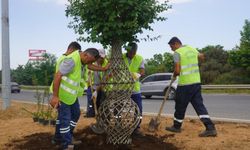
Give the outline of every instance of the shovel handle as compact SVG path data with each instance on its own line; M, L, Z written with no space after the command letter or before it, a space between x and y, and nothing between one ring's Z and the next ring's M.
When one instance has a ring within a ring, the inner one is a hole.
M157 119L159 119L161 115L164 105L167 99L170 92L171 87L173 82L174 82L174 78L171 78L170 84L169 85L167 89L167 92L165 93L164 100L163 100L161 105L160 108L159 113L158 111Z

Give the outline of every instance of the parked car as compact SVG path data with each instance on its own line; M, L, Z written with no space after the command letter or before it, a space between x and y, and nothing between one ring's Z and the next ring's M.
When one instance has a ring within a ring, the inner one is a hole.
M11 84L11 93L20 93L21 89L18 83L14 82L9 83ZM0 84L0 92L2 92L2 84Z
M172 73L155 73L157 74L153 74L146 77L142 80L141 81L141 91L142 95L146 97L146 98L150 98L154 95L161 96L165 96L166 91L169 86L171 79ZM168 99L175 99L176 97L177 81L178 80L174 81L171 87Z
M11 82L11 93L20 93L21 90L19 84L15 82Z

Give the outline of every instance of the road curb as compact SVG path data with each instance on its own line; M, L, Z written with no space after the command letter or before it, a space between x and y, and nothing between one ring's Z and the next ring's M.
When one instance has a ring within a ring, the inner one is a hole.
M245 123L250 124L250 120L241 119L225 118L215 117L211 117L211 119L215 122L222 122L237 123ZM157 116L157 113L144 112L143 115L150 116L154 117ZM36 104L35 102L31 102L16 100L11 100L15 102L21 103ZM186 118L195 119L199 119L199 117L198 116L186 115L185 119ZM165 113L160 116L166 117L170 117L173 118L173 114L167 114ZM85 113L86 111L86 107L80 107L80 109L82 109Z
M222 122L237 123L245 123L250 124L250 120L241 119L225 118L215 117L211 117L212 121L216 123ZM143 115L152 116L157 116L157 113L144 112ZM199 119L199 117L198 116L186 115L185 118L195 119ZM165 117L169 117L173 118L175 116L172 114L162 114L161 116Z

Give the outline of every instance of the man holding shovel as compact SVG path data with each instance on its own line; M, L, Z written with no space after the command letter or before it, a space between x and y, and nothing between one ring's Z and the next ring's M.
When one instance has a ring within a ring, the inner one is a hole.
M203 99L201 93L201 83L198 62L198 60L204 60L204 55L198 52L196 49L189 46L183 46L181 42L177 37L172 37L168 44L174 52L174 71L173 78L176 78L176 76L179 76L178 81L177 93L176 98L174 118L174 124L170 127L166 127L166 130L173 132L181 132L181 128L183 120L185 116L186 109L190 101L193 106L197 114L202 122L205 126L206 130L198 135L201 137L216 136L217 132L214 125L209 116L206 108L203 103Z

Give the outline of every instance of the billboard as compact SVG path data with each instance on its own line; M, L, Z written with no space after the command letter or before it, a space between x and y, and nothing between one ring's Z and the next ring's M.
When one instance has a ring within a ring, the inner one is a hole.
M44 59L43 54L47 53L46 52L46 50L40 50L30 49L29 52L29 60L43 60Z

